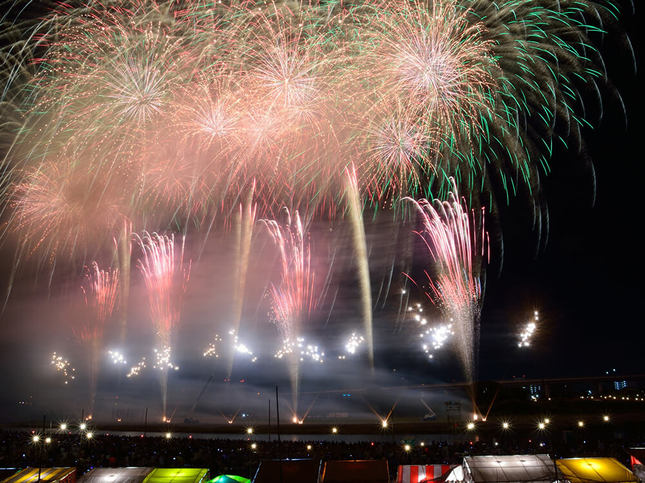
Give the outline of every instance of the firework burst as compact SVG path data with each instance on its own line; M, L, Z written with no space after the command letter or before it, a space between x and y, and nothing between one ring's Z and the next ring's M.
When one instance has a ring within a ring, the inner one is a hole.
M284 227L273 221L264 222L281 252L281 280L272 287L273 315L284 340L297 341L300 324L313 308L313 282L308 243L297 212L334 220L349 214L357 262L366 349L373 365L372 302L363 210L385 211L403 197L428 198L417 203L424 225L420 232L434 266L428 294L454 322L463 364L472 372L474 356L464 347L474 339L482 294L479 270L485 249L483 223L458 202L457 187L475 205L485 204L490 214L499 200L525 193L537 207L541 206L540 178L547 173L555 142L581 141L585 120L584 91L598 91L607 81L593 41L614 23L619 10L611 0L436 0L428 1L358 0L350 2L175 2L171 0L59 3L34 21L23 21L17 12L34 10L19 0L0 17L0 117L1 166L0 197L3 231L19 238L18 261L24 253L39 253L54 266L58 256L84 260L118 237L124 311L127 304L131 233L147 227L158 230L193 230L206 237L216 221L229 228L243 193L251 193L240 214L232 321L237 331L242 310L252 228L256 215L271 217L285 204L296 214ZM169 351L188 274L171 238L145 234L139 240L144 255L139 265L144 278L160 354Z
M533 319L525 324L524 329L520 333L518 337L519 338L518 345L519 348L527 348L531 346L532 339L537 329L537 324L539 320L539 315L537 311L534 310Z
M276 220L262 220L279 251L281 268L280 275L280 283L272 285L271 290L273 318L279 330L280 336L287 344L298 339L302 322L311 312L315 306L315 274L311 266L310 244L299 214L295 211L294 218L287 210L287 221L285 225L280 225ZM290 351L288 359L292 385L294 407L297 411L298 375L298 358L295 351Z
M84 322L79 326L74 327L75 334L85 346L89 346L90 352L89 362L90 382L90 414L92 414L96 391L97 380L100 367L100 357L102 350L103 336L105 323L112 314L117 304L119 284L119 271L115 269L101 270L97 262L93 262L90 267L86 267L84 280L81 287L86 305L91 316L83 318Z
M363 0L346 5L300 2L175 3L128 0L121 4L88 3L75 7L63 3L34 23L9 21L8 41L23 27L27 40L0 51L11 69L3 74L2 106L11 125L6 186L16 185L27 164L39 172L52 159L69 159L73 166L83 164L88 172L120 181L132 220L159 212L159 196L165 200L163 209L172 217L189 198L196 207L235 205L239 191L258 179L257 194L267 213L292 200L294 209L335 213L344 194L342 174L350 159L356 166L360 190L375 207L388 198L434 194L445 199L453 176L457 185L477 195L501 189L506 198L524 184L537 199L540 175L547 172L554 141L572 134L577 138L584 124L581 92L586 83L593 89L603 76L602 62L588 37L617 16L617 8L611 1L541 0L510 0L503 4L479 0L390 1ZM167 142L179 156L156 169L155 147ZM202 220L192 205L181 221ZM168 173L180 173L175 184Z
M480 271L489 254L488 249L488 238L484 228L484 211L477 220L474 212L470 212L460 199L455 186L447 202L422 200L416 201L412 200L421 218L421 230L417 232L423 242L428 254L428 264L435 264L436 276L425 270L431 291L426 295L443 311L445 319L453 321L457 335L457 347L467 377L471 382L474 375L474 355L478 341L478 328L482 290Z
M64 384L67 385L76 378L76 370L72 367L70 362L63 356L58 354L57 352L52 352L50 360L50 365L53 366L56 371L61 374Z
M142 357L137 364L131 367L129 371L126 375L127 378L131 378L139 376L141 373L147 366L145 357Z
M22 181L14 186L12 197L14 212L10 222L10 228L20 237L20 242L32 252L41 248L48 254L61 255L69 255L80 249L84 250L102 245L117 234L119 222L122 218L120 206L110 186L100 174L88 172L82 166L74 166L67 161L47 161L27 173Z
M155 350L155 362L154 367L160 369L162 377L162 391L163 413L165 418L166 412L167 376L168 369L176 369L171 359L172 336L173 330L179 321L181 313L181 303L189 279L190 269L190 262L184 266L184 239L176 254L174 235L168 236L144 232L142 236L137 238L142 251L142 258L138 261L138 266L143 276L146 288L151 316L155 328L158 346Z

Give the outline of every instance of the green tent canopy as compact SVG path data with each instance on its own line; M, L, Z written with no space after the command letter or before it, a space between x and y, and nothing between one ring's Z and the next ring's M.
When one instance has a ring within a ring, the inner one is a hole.
M251 483L251 480L240 476L234 475L219 475L207 483Z
M156 468L144 479L143 483L201 483L207 481L209 470L202 468Z

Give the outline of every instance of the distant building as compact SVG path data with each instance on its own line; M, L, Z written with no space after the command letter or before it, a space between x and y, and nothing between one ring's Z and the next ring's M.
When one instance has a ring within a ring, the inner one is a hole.
M614 389L618 391L624 389L628 387L627 381L626 380L622 380L622 381L613 381Z

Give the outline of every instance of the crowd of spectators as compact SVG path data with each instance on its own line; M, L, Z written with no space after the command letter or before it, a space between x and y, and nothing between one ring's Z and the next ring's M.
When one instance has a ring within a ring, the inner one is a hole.
M357 443L338 441L281 441L263 441L251 436L246 439L211 439L194 437L134 436L95 434L91 439L77 434L52 433L48 444L42 436L36 443L31 432L0 431L0 467L59 466L76 466L79 476L93 467L118 467L129 466L152 467L193 467L208 468L211 475L231 473L247 477L253 477L261 460L284 458L312 458L320 460L367 459L387 460L391 472L395 472L398 464L459 464L464 455L551 453L549 445L540 439L498 439L450 442L433 440L431 435L425 440L368 441ZM563 448L556 447L556 454L563 456L613 456L626 463L627 455L621 442L582 440Z

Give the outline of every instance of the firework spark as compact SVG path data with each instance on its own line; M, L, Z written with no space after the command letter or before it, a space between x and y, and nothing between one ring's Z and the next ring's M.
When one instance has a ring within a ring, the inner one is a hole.
M83 284L81 288L83 293L86 304L93 314L96 322L91 327L87 327L80 334L81 340L98 339L102 338L103 323L111 316L117 304L119 281L119 271L115 269L110 269L106 270L100 269L97 262L93 262L90 267L86 267L86 274Z
M162 400L164 418L166 414L167 380L168 369L177 369L171 360L171 349L172 333L180 318L181 310L181 304L190 273L190 262L184 266L184 246L183 239L179 251L175 254L175 246L174 235L166 236L144 232L143 236L138 238L143 257L139 261L138 266L143 276L147 292L151 316L156 331L158 347L155 351L155 360L154 367L161 371Z
M159 349L153 349L154 359L153 368L165 373L169 370L179 370L179 366L175 365L172 360L172 349L170 346L166 346Z
M58 354L57 352L52 352L50 360L50 365L54 366L55 370L62 375L64 384L67 385L76 378L76 370L72 367L70 362L63 356Z
M346 177L346 186L349 212L351 220L354 248L357 262L361 292L361 305L365 335L367 341L368 357L370 366L373 370L374 364L373 330L372 323L372 305L371 288L365 231L361 209L360 195L357 175L353 166L352 169L346 169L345 173Z
M468 379L472 380L474 373L474 354L478 340L478 326L481 296L481 285L480 270L488 256L488 239L484 227L484 210L476 221L474 212L470 212L460 200L455 186L447 202L422 200L412 201L420 214L422 229L417 232L424 244L428 254L428 265L436 264L436 275L432 276L429 271L425 271L431 290L427 297L438 305L447 320L452 320L455 325L459 355Z
M537 324L539 320L539 313L534 310L533 319L527 323L522 331L519 336L518 348L527 348L531 346L532 339L537 329Z
M83 283L81 287L85 302L90 312L90 316L84 318L82 323L74 328L75 333L82 343L88 346L90 350L89 360L90 380L90 415L92 413L96 391L97 380L100 367L100 355L102 351L102 345L105 321L112 315L117 303L119 283L119 271L115 269L101 270L97 262L93 262L90 267L86 267Z
M223 339L217 333L214 337L214 341L209 344L203 353L203 358L213 358L218 359L220 356L220 350L219 348L221 344Z
M117 366L122 365L126 365L127 361L124 356L120 351L116 350L112 351L113 350L109 350L107 354L109 358L113 365Z
M117 234L119 222L122 218L121 209L113 191L105 179L70 163L64 160L44 161L40 166L29 171L21 182L13 187L11 198L14 209L11 225L20 238L21 242L32 253L42 248L46 254L69 255L80 249L85 251L92 247L100 246Z
M131 378L139 376L141 373L147 366L145 357L142 357L137 364L131 367L129 371L126 375L127 378Z
M292 355L298 358L300 362L309 361L320 363L324 363L325 359L325 352L320 349L318 345L307 343L305 337L299 337L294 340L283 340L282 346L275 352L274 357L280 359L291 356Z
M272 285L271 289L273 313L274 320L284 341L294 341L298 339L302 320L309 315L315 306L314 287L315 275L311 267L310 245L299 214L296 210L294 217L287 211L287 222L284 226L273 220L262 220L279 251L281 266L280 283ZM293 350L288 358L294 401L294 408L297 412L298 374L298 361L297 356Z
M231 329L228 333L231 338L231 347L234 353L243 355L249 357L250 362L256 362L258 358L254 354L250 347L243 342L240 342L236 329Z
M451 337L455 335L452 322L429 328L418 335L423 340L429 338L428 342L423 342L421 348L430 360L434 358L434 352L442 348Z
M363 344L365 340L363 336L354 332L349 336L349 337L344 345L344 349L346 353L352 355L356 354L359 349Z
M152 320L159 338L165 347L169 344L172 331L180 317L181 301L185 292L190 272L190 262L184 267L184 246L183 239L179 251L175 254L175 244L174 235L168 236L144 232L143 236L138 238L143 257L139 261L138 266L143 276L147 291Z

